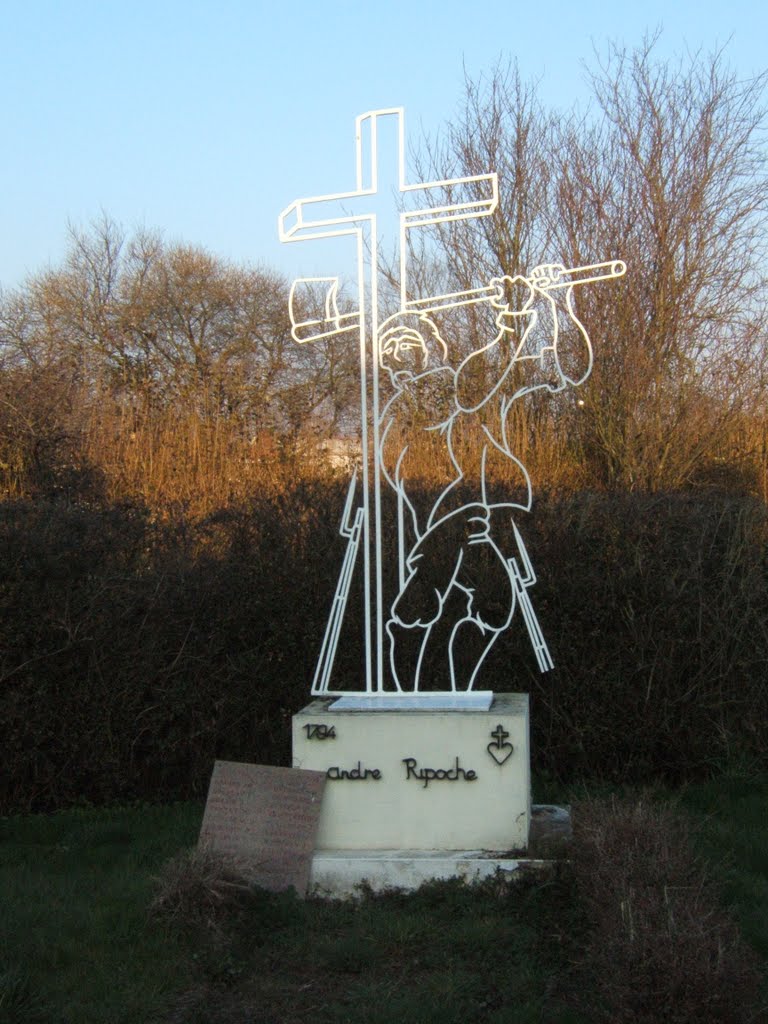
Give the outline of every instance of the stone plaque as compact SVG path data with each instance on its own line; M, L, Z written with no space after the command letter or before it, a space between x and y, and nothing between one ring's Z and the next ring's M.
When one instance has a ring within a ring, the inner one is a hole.
M204 845L234 860L245 877L257 885L274 892L293 886L301 896L307 891L325 781L325 772L222 761L215 761L198 844Z

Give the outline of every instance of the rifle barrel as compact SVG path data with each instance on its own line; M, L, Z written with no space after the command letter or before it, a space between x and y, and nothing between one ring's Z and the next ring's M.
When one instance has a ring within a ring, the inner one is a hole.
M556 265L548 265L537 275L525 279L532 286L541 291L547 291L559 289L621 277L626 271L626 264L619 259L600 263L567 268ZM424 313L478 303L484 301L502 298L497 284L418 299L409 300L405 311L417 313Z
M541 290L553 290L620 277L626 272L626 265L621 259L600 263L563 269L553 266L539 276L530 278L530 283Z

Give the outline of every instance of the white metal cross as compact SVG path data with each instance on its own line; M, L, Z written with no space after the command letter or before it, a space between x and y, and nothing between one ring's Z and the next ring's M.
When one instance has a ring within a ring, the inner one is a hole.
M384 693L384 626L382 549L379 378L379 228L376 204L391 197L393 212L399 214L396 261L399 270L400 310L408 309L407 234L411 229L447 222L489 216L499 203L496 173L410 184L406 182L404 113L402 107L367 112L356 119L356 187L349 191L296 200L280 214L278 226L281 241L290 242L352 235L356 243L357 279L357 311L340 318L334 306L338 278L300 279L293 284L291 300L296 286L311 280L330 284L327 318L295 325L295 340L306 341L354 330L359 336L363 466L362 540L363 548L366 693ZM383 118L395 118L397 137L396 187L400 197L386 194L392 191L379 160L379 136Z

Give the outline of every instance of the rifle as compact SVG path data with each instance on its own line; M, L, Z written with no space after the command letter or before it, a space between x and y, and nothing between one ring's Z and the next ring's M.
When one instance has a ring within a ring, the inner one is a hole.
M356 509L352 519L351 516L357 478L357 469L355 469L350 484L339 530L341 536L347 538L347 545L326 629L321 647L311 691L312 695L321 695L327 693L344 615L349 595L353 571L359 547L364 515L364 510L361 506Z
M339 311L338 302L339 279L334 277L298 278L290 288L289 307L293 338L300 344L360 330L361 314L359 310ZM605 262L568 268L558 264L544 264L537 266L525 280L540 291L551 291L621 277L626 271L626 264L619 259ZM418 299L407 300L401 312L423 314L489 301L498 306L504 306L504 285L501 277L486 286ZM305 319L305 306L318 304L317 288L324 294L323 315Z
M508 564L511 570L515 585L516 596L520 605L524 620L537 661L540 672L544 673L553 668L554 664L528 593L528 589L536 583L536 576L531 563L524 543L515 523L512 523L517 546L525 572L521 572L517 559L513 556L508 559Z

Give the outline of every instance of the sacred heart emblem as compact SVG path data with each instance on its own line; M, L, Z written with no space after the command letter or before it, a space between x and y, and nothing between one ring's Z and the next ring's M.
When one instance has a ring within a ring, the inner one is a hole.
M500 767L507 761L514 751L513 745L506 741L510 734L499 724L491 734L493 740L488 744L486 749Z

